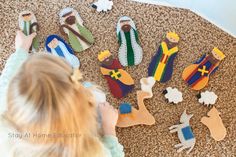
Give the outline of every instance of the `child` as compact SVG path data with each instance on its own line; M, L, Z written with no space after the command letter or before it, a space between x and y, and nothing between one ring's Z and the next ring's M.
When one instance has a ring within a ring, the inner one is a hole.
M80 81L81 75L78 70L73 70L64 60L49 54L33 54L30 58L28 52L33 39L36 34L34 33L29 36L25 36L22 32L18 31L16 37L16 52L12 54L8 60L0 78L0 109L1 113L0 124L0 155L6 157L97 157L124 157L123 146L119 144L115 131L115 127L118 117L118 112L111 106L107 103L99 104L98 107L101 114L102 127L103 131L103 138L98 132L96 103L90 91L83 86Z

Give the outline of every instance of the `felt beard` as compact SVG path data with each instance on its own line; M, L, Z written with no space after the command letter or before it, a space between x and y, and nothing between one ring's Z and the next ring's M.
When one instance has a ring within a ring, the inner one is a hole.
M111 65L109 66L102 65L100 68L101 72L104 76L107 81L108 84L111 92L115 98L120 98L125 97L128 93L132 91L134 87L134 81L130 75L129 73L122 69L122 67L117 59L113 59L113 61Z
M153 57L150 64L149 63L148 72L148 76L153 76L157 82L158 81L164 83L171 79L173 71L173 67L174 59L175 59L178 52L178 47L176 47L170 48L167 42L163 41L159 47L156 53Z
M79 60L78 59L75 55L71 54L66 47L63 42L59 41L58 42L58 46L55 48L50 50L53 52L51 53L57 56L65 58L68 62L73 68L79 68L80 64Z
M139 43L138 36L136 30L129 25L124 25L120 31L118 35L120 46L118 54L119 59L120 63L124 66L128 66L137 65L141 63L143 56L143 51Z

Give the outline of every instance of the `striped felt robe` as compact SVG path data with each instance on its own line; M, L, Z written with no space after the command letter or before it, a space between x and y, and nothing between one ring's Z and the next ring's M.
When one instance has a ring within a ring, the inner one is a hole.
M165 82L171 79L171 78L173 71L173 63L176 56L178 52L178 47L174 47L170 49L168 48L167 43L163 41L159 47L157 52L153 58L152 59L151 63L149 64L148 71L148 76L152 76L156 79L155 80L162 82Z

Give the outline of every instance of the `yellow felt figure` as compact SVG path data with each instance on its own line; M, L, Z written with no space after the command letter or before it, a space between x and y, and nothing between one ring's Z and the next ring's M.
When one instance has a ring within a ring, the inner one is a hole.
M214 106L208 113L207 115L210 117L203 117L201 120L201 122L209 128L211 135L216 141L220 141L224 139L226 135L227 132L225 127L220 116L220 114L216 108Z

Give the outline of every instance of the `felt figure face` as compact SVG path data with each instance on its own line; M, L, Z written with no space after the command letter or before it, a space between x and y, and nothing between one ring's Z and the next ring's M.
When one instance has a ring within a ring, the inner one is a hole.
M174 43L178 43L179 41L179 37L176 33L172 32L169 32L169 34L168 32L166 37L170 42Z
M31 20L32 18L31 13L26 13L28 14L23 14L22 16L25 22L26 20L27 22Z
M58 41L55 37L49 44L48 42L48 46L53 49L57 47L59 42Z
M218 60L220 61L224 59L225 58L225 54L224 56L223 52L221 52L218 48L214 48L211 53L212 53L213 57Z
M113 57L109 51L107 50L102 52L98 55L99 62L100 61L103 65L107 66L110 66L113 62Z
M67 8L63 9L60 13L61 23L66 23L64 24L72 25L78 23L81 25L83 24L83 21L79 15L77 11L71 8Z
M120 21L121 29L125 32L129 32L131 28L130 21L131 20L122 20Z

